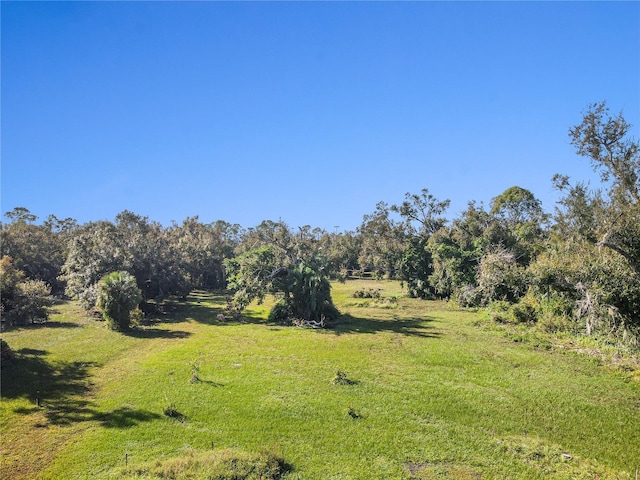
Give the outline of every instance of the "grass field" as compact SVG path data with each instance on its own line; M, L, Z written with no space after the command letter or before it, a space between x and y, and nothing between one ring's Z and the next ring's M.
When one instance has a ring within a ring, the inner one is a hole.
M362 280L333 285L334 300L344 315L333 329L317 330L283 327L265 322L269 305L253 306L243 323L216 320L225 305L224 296L195 291L184 303L176 303L157 321L126 334L109 331L101 322L84 316L74 302L58 304L49 324L7 331L2 335L18 357L2 368L2 476L3 480L153 478L150 465L190 458L208 452L275 453L289 465L284 479L520 479L554 478L575 479L633 479L640 466L640 384L623 372L611 370L589 356L536 347L477 326L483 314L451 309L447 304L404 298L398 283ZM351 295L361 288L382 288L382 300L356 299ZM333 382L340 370L342 382Z

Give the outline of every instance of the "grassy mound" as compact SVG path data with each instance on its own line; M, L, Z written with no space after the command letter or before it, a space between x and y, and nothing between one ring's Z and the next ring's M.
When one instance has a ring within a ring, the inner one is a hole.
M176 480L207 479L224 480L247 479L275 480L280 478L282 474L289 470L282 457L269 451L254 453L236 449L225 449L200 452L192 451L182 456L156 461L151 464L124 469L120 477L125 480L164 479Z

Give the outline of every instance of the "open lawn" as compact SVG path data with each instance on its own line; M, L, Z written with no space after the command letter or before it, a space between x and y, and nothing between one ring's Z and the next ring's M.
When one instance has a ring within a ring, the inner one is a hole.
M365 479L498 478L633 479L640 466L640 385L626 374L614 372L588 356L537 348L475 325L483 314L451 309L447 304L404 298L398 282L362 280L333 285L333 297L343 316L333 329L315 330L267 324L268 305L253 306L243 323L215 319L225 306L224 296L195 291L184 303L174 303L161 318L128 334L112 332L99 321L85 317L73 301L56 306L49 324L6 331L3 336L18 357L2 368L2 479L86 479L149 478L167 462L195 458L213 450L223 455L253 455L266 451L283 458L287 465L284 479ZM353 298L352 293L363 288L381 288L381 300Z

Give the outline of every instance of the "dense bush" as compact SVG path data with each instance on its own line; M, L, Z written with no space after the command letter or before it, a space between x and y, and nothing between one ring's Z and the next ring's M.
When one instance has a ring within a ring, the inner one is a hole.
M291 311L292 318L314 322L331 322L338 318L339 312L333 303L330 291L331 285L322 265L318 262L313 260L308 262L300 262L294 268L290 269L287 275L279 278L276 284L284 294L284 302Z
M359 290L358 290L353 293L353 297L356 298L363 298L380 299L381 296L380 289L368 288L363 288Z
M249 250L234 258L225 261L229 282L229 287L234 293L233 302L234 308L242 310L253 300L262 301L267 294L275 295L279 300L270 315L270 320L281 322L295 321L325 323L338 319L339 313L333 303L330 292L331 288L328 275L328 265L326 259L319 255L304 260L296 258L287 261L288 255L278 251L271 245L264 245L257 248ZM287 262L286 266L279 262Z
M13 309L9 315L13 323L33 323L48 321L48 307L52 305L51 288L41 280L26 280L17 285L17 297Z
M268 320L271 322L283 324L290 324L293 314L290 307L284 300L279 300L269 312Z
M98 295L97 306L110 328L122 331L130 328L131 317L131 313L142 300L142 294L140 290L137 286L135 278L127 272L121 271L106 274L98 284Z
M5 256L0 261L0 284L2 288L2 293L0 307L0 313L12 325L40 322L48 320L48 308L52 303L51 288L41 280L34 280L26 278L24 272L15 268L11 257Z

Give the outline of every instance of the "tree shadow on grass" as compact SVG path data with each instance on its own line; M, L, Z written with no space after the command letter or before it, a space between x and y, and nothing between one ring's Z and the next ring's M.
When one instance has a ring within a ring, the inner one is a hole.
M225 386L225 384L209 380L202 379L198 379L198 380L191 383L196 384L200 384L207 385L213 387L221 387Z
M44 398L55 397L62 395L79 395L86 394L89 388L88 375L88 369L96 364L89 362L58 362L54 364L49 362L45 358L49 353L44 350L25 348L15 351L15 358L2 367L2 388L1 397L6 398L28 398L35 402Z
M51 329L74 328L80 328L81 325L72 322L56 321L50 321L37 322L20 325L11 325L3 321L1 331L5 331L8 332L18 330L43 329Z
M408 336L413 336L425 338L439 338L442 334L434 329L434 327L428 324L434 320L429 318L411 319L392 319L394 320L357 317L347 314L343 314L337 321L333 323L332 328L336 335L360 333L361 334L373 334L383 332L390 332Z
M190 332L173 330L167 330L150 327L145 327L141 328L136 328L123 332L125 335L136 338L153 339L163 338L164 339L183 339L192 335Z
M106 412L98 410L89 398L92 387L89 370L98 364L90 362L62 362L50 363L45 358L49 353L43 350L23 349L16 351L16 358L2 369L2 398L9 399L26 398L34 405L29 408L20 407L14 410L15 413L26 415L41 412L49 425L70 425L77 422L96 421L108 428L126 428L141 422L161 418L158 414L139 409L121 408Z
M230 326L241 324L254 324L267 325L273 328L286 328L290 326L264 319L258 312L250 311L244 311L241 319L234 319L228 318L228 312L219 305L225 305L228 292L222 291L209 292L195 291L190 294L185 301L176 301L168 302L165 306L165 316L158 319L150 319L149 323L158 322L176 323L190 320L209 325ZM318 331L333 331L336 335L360 333L374 334L380 332L391 332L403 335L427 338L439 338L442 334L429 325L434 319L427 317L412 319L398 319L392 320L360 317L344 314L325 329L318 329ZM225 320L218 320L219 313L225 315Z
M140 423L163 418L160 414L155 413L140 409L133 409L126 407L122 407L108 412L97 412L93 413L93 420L98 420L105 428L126 428L134 426Z
M217 314L226 314L226 309L222 307L218 307L213 305L226 305L226 293L222 291L208 292L197 291L192 293L184 300L170 300L165 302L159 312L152 315L145 321L147 324L162 323L178 323L192 320L200 323L213 325L221 323L217 318Z
M197 291L192 293L183 301L173 300L164 304L165 314L159 317L155 316L146 320L147 324L152 325L159 322L166 323L178 323L188 321L194 321L202 324L224 326L243 324L270 324L260 314L252 311L242 311L242 318L236 319L232 318L226 308L226 300L229 294L225 291L217 291L211 292ZM224 315L224 321L218 318L219 315ZM272 325L279 325L275 323Z

